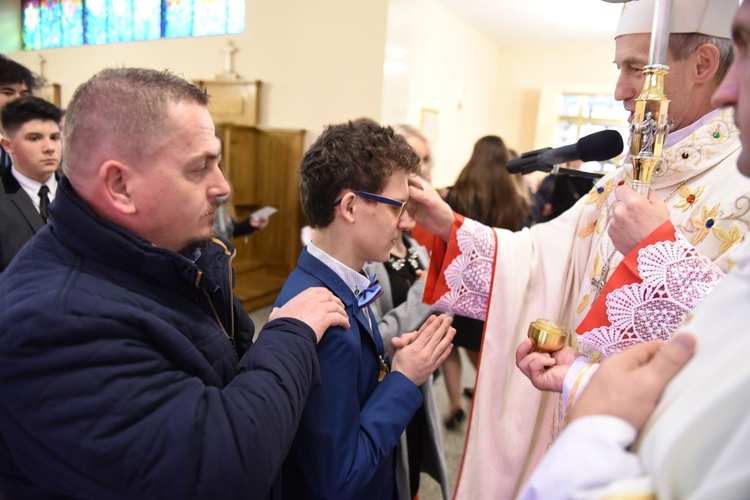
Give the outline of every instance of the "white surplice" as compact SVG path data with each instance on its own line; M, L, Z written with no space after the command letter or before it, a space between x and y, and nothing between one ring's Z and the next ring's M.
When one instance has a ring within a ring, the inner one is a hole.
M554 410L559 403L557 395L538 392L515 366L514 351L526 336L529 323L538 318L556 321L572 332L590 309L596 290L591 280L600 274L603 264L608 260L612 270L622 261L606 233L609 218L608 209L615 199L614 190L620 181L628 181L629 171L620 169L597 182L593 190L569 210L553 221L514 233L503 230L493 230L468 219L451 237L457 240L461 254L442 266L448 290L435 304L436 308L486 320L479 370L464 459L456 492L459 499L514 497L551 442ZM730 256L750 228L750 181L736 171L736 161L739 151L738 133L729 111L713 112L698 129L664 152L664 170L653 177L652 186L667 203L673 224L697 250L725 271L730 267Z
M745 244L733 257L738 261L732 272L698 305L678 332L690 332L697 337L696 355L670 384L634 446L635 452L627 450L635 438L635 430L621 419L601 416L582 418L568 426L534 473L521 498L525 499L604 498L620 495L651 495L662 500L674 499L697 500L737 500L750 498L750 384L750 364L747 360L750 344L747 309L750 304L750 244Z

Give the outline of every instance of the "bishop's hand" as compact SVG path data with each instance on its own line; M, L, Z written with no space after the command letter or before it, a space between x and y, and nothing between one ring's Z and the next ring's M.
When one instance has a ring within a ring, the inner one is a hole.
M449 240L453 223L455 219L454 213L450 207L441 197L434 187L421 178L416 176L409 177L409 189L410 195L407 207L410 216L429 232L437 235L447 242Z
M616 188L615 195L617 200L611 208L612 214L609 224L608 233L615 247L625 257L650 234L670 218L669 210L664 202L653 189L649 189L648 198L640 195L629 186L623 185Z
M563 388L563 382L568 371L573 363L580 355L575 349L566 346L561 349L551 353L539 352L535 351L533 343L530 339L525 339L518 347L516 353L516 365L529 379L536 388L543 391L562 392Z

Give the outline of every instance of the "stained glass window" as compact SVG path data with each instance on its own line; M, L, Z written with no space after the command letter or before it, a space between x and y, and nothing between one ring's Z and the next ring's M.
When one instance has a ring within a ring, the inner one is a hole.
M86 44L98 44L167 38L240 33L244 31L245 17L245 0L23 0L23 24L22 37L24 50L35 50L47 48L75 46Z

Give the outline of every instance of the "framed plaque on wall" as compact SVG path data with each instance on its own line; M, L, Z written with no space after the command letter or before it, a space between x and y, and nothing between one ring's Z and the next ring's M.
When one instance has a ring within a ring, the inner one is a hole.
M259 104L261 81L233 81L200 80L193 82L198 86L205 89L211 97L208 108L209 112L215 123L224 123L251 126L257 126L259 121Z
M424 136L429 142L433 143L437 142L439 135L439 111L432 109L422 108L421 113L421 117L420 130Z
M61 88L59 84L47 84L35 90L34 95L54 104L59 107L61 106Z

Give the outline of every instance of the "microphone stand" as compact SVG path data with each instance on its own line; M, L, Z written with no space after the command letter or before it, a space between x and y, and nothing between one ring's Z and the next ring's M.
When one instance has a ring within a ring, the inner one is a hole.
M539 170L546 171L553 175L559 174L571 176L587 178L595 180L602 178L606 174L598 172L592 172L581 170L565 168L562 168L556 165L549 169L543 168L539 168Z
M512 174L518 173L525 175L537 171L541 171L548 172L552 174L561 174L589 178L597 180L601 178L604 174L560 167L556 163L555 165L537 160L541 154L551 149L547 147L522 154L519 158L512 160L516 163L513 167L509 166L507 168L508 172Z
M674 122L668 120L668 109L669 101L664 92L664 78L670 69L666 64L672 4L672 0L656 0L650 48L649 63L642 71L646 78L643 89L636 102L633 120L629 128L630 136L629 153L633 168L632 186L640 195L647 196L651 181L652 174L660 172L664 142Z

